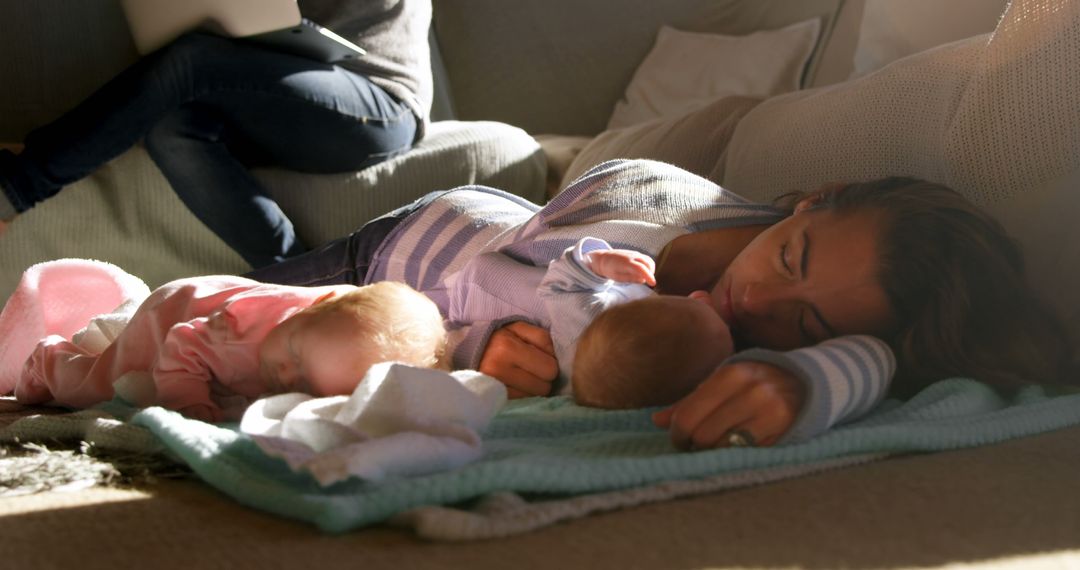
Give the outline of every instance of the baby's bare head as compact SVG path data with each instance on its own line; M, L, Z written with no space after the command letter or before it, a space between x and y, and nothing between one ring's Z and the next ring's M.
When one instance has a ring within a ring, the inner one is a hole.
M415 366L428 367L442 367L447 339L447 334L437 306L430 299L404 283L387 281L360 287L355 290L310 307L307 311L333 313L350 318L356 328L357 350L364 350L369 354L372 362L395 361Z
M727 326L711 307L699 301L685 297L660 295L630 302L604 311L587 327L578 340L571 379L575 402L587 406L612 409L621 409L668 405L688 394L731 353L731 338Z

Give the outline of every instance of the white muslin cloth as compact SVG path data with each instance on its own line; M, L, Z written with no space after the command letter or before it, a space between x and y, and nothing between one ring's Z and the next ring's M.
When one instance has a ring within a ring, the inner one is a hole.
M321 485L326 486L354 477L374 483L390 478L425 474L460 467L482 456L481 434L507 399L506 387L496 379L475 371L447 372L387 362L372 366L352 395L319 398L299 393L280 394L258 400L249 407L242 418L240 430L250 435L266 454L284 459L293 471L308 471Z

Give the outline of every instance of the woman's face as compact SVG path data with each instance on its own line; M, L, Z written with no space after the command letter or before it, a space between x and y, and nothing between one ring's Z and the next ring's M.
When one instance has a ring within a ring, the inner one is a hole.
M714 304L731 329L740 349L751 346L783 350L812 345L832 337L850 334L885 335L891 327L894 317L886 295L877 279L878 265L877 242L882 226L881 216L873 211L839 215L829 211L806 209L807 204L799 204L795 214L772 226L759 235L735 257L710 292Z

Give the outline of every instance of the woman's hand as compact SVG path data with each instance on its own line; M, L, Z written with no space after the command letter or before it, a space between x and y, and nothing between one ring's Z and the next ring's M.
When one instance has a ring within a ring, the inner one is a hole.
M547 396L551 392L552 384L558 374L558 364L554 355L553 344L548 330L518 320L502 327L492 333L479 363L479 371L499 380L507 386L509 399L535 396Z
M754 445L769 446L776 442L792 425L805 400L805 392L802 383L789 372L773 365L754 361L743 361L719 367L689 394L670 407L653 414L653 421L659 427L669 429L672 442L678 449L695 450L729 446L728 438L733 429L752 436Z

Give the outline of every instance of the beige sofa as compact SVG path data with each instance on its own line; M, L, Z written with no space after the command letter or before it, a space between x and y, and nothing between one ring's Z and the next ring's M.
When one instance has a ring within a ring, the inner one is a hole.
M1077 153L1043 149L1025 200L1015 184L994 194L957 173L987 171L987 164L961 171L953 166L958 145L941 142L962 133L964 102L993 103L964 92L981 80L971 70L1007 68L1007 55L981 51L990 38L963 41L928 55L920 49L987 31L997 22L996 8L979 19L969 5L958 9L970 30L946 26L936 34L925 18L914 18L907 47L889 47L888 35L904 28L897 3L945 16L949 9L913 0L669 0L514 0L435 0L434 38L442 62L432 144L448 139L456 144L420 148L392 164L359 173L320 177L277 171L260 172L308 240L331 239L380 211L433 189L474 182L490 184L537 200L593 161L620 156L656 157L686 166L751 197L763 200L806 183L887 174L914 174L950 182L994 208L1029 245L1060 241L1060 248L1038 248L1033 266L1055 284L1047 290L1064 313L1077 316L1075 230ZM420 541L407 531L378 527L331 538L309 527L244 508L198 482L162 480L133 489L104 487L0 499L0 558L13 568L152 566L442 568L625 568L1066 566L1080 564L1080 499L1074 491L1080 427L949 453L897 458L769 484L596 515L504 539L452 545ZM6 297L23 267L59 255L112 260L152 284L190 273L243 271L243 263L183 212L143 152L136 149L18 220L0 240L0 294ZM607 122L663 22L683 30L740 35L812 19L818 19L820 33L795 91L782 96L733 98L694 111L694 118L674 117L608 130ZM79 3L73 14L54 21L41 43L76 41L88 20L111 32L89 70L102 76L132 56L115 5L103 1ZM34 89L0 94L0 139L47 118L79 93L49 94L43 83ZM28 18L44 26L46 14L62 14L61 0L0 0L0 19ZM1080 129L1064 90L1052 92L1052 118L1064 138ZM1076 17L1076 3L1017 0L1041 17ZM913 116L927 117L931 135L915 140L907 130ZM27 78L39 73L3 57L4 73ZM14 117L10 112L18 98L45 104ZM5 400L1 422L28 413ZM1020 141L994 149L1015 160ZM928 65L938 70L934 84L917 74ZM969 130L962 139L982 143L985 131ZM31 58L67 58L42 47ZM1059 73L1074 88L1080 73ZM885 63L915 51L922 52L890 66ZM12 36L4 33L0 48L12 48ZM302 199L290 192L299 185L307 192Z

